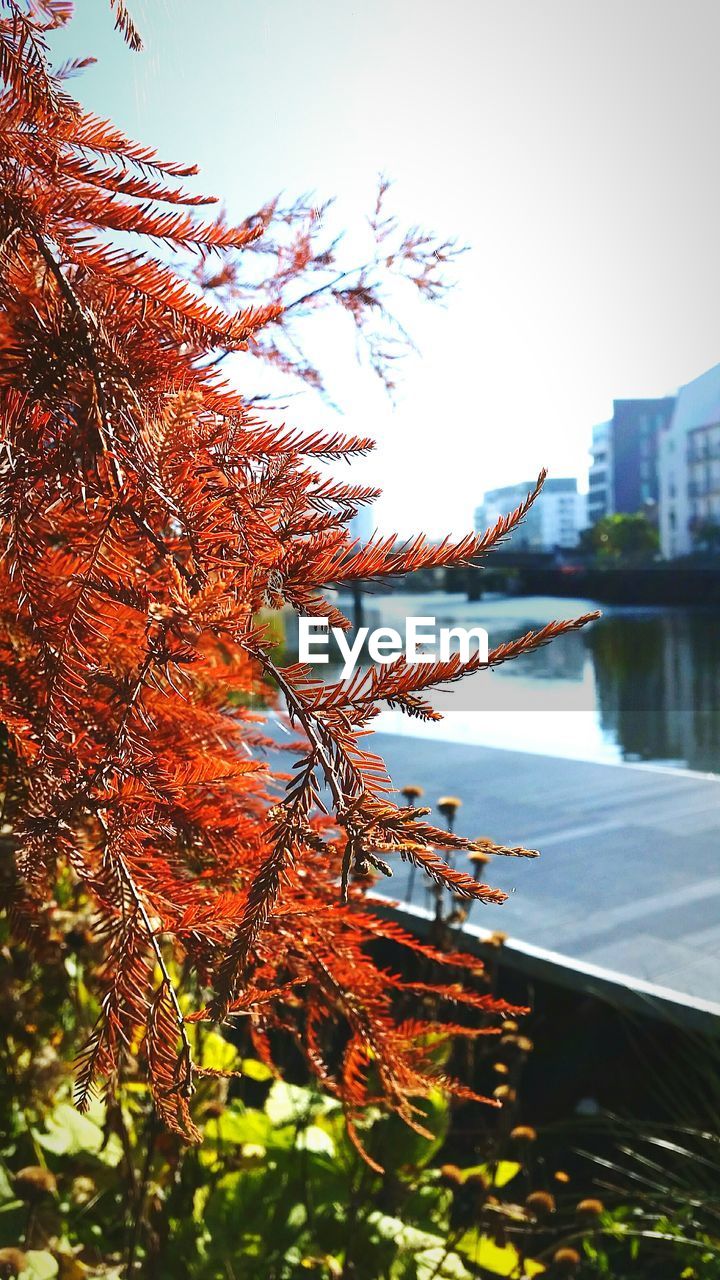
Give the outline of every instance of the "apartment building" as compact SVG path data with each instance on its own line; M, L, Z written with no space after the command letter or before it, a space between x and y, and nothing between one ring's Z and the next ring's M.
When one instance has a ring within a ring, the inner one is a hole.
M720 363L680 389L672 418L660 437L658 460L661 552L665 558L687 555L707 540L708 533L715 527L720 528Z
M593 526L599 520L613 511L613 479L612 420L595 425L592 430L592 460L589 475L588 510L588 523Z
M543 490L520 527L513 532L511 545L514 550L523 549L548 551L557 548L573 548L577 545L580 531L587 526L587 495L578 492L577 479L566 477L550 477L545 483ZM474 524L476 532L481 532L495 524L500 517L514 510L534 487L534 482L529 480L489 491L475 511Z
M670 422L675 404L675 396L647 399L616 399L613 403L613 418L594 427L592 435L592 460L589 476L588 516L590 525L609 514L645 512L653 520L657 519L659 497L658 452L660 437Z

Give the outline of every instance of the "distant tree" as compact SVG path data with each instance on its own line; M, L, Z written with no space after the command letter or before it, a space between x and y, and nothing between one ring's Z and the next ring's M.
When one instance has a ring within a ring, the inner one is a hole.
M720 553L720 523L709 519L703 521L694 528L692 536L693 544L697 550L713 553Z
M590 529L585 531L581 541L584 550L589 550L603 560L628 563L642 562L653 558L659 549L659 536L656 528L643 512L631 514L622 513L605 516Z

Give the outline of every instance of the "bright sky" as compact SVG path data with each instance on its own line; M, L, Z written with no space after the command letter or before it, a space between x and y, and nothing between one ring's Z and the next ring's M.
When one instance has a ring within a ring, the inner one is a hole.
M146 52L132 55L114 33L103 0L79 0L77 18L58 42L63 52L95 53L100 63L71 84L80 100L172 158L199 162L204 188L223 197L231 214L240 217L277 192L337 195L348 218L365 215L380 171L395 179L394 206L402 218L457 237L472 247L460 263L460 283L445 309L418 307L410 319L422 358L407 361L401 395L395 409L344 349L331 352L331 392L344 410L344 428L375 435L381 447L360 474L378 479L386 491L376 515L382 529L466 532L484 489L532 476L541 466L585 480L590 427L610 415L613 396L666 394L720 360L717 141L720 101L717 55L720 15L717 0L443 0L204 0L128 0L146 41ZM290 400L287 417L323 425L333 416L323 404Z

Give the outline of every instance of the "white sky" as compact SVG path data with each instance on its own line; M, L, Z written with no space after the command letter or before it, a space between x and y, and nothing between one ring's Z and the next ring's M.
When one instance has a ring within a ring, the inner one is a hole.
M377 513L381 528L435 533L466 531L483 490L534 475L541 465L585 480L590 427L610 414L613 396L666 394L720 360L717 144L720 98L717 64L720 10L716 0L447 0L214 0L129 0L146 40L147 52L131 56L114 34L102 0L80 0L77 19L61 39L62 52L95 53L101 62L71 86L80 99L171 157L200 162L204 188L224 197L231 214L241 216L278 190L338 195L349 219L367 211L379 170L396 180L395 207L408 224L418 222L472 245L460 264L461 283L445 309L418 309L411 318L422 359L408 361L400 400L395 410L344 350L330 348L331 390L345 412L345 427L377 435L381 448L359 474L378 479L386 491ZM322 424L331 416L323 405L292 400L287 416Z

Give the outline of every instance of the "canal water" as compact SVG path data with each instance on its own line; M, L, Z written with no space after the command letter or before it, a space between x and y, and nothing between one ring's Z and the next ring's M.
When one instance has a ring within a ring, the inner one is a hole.
M491 648L555 619L574 617L602 607L602 618L579 632L563 635L545 648L469 678L432 697L434 706L444 714L442 722L428 724L392 710L383 711L373 725L381 731L513 749L583 760L645 764L720 774L720 612L700 609L603 607L584 599L490 596L470 604L464 595L439 592L424 594L397 593L365 596L365 625L394 627L404 634L405 619L410 616L434 618L436 626L486 627ZM338 603L352 617L351 603L341 596Z

